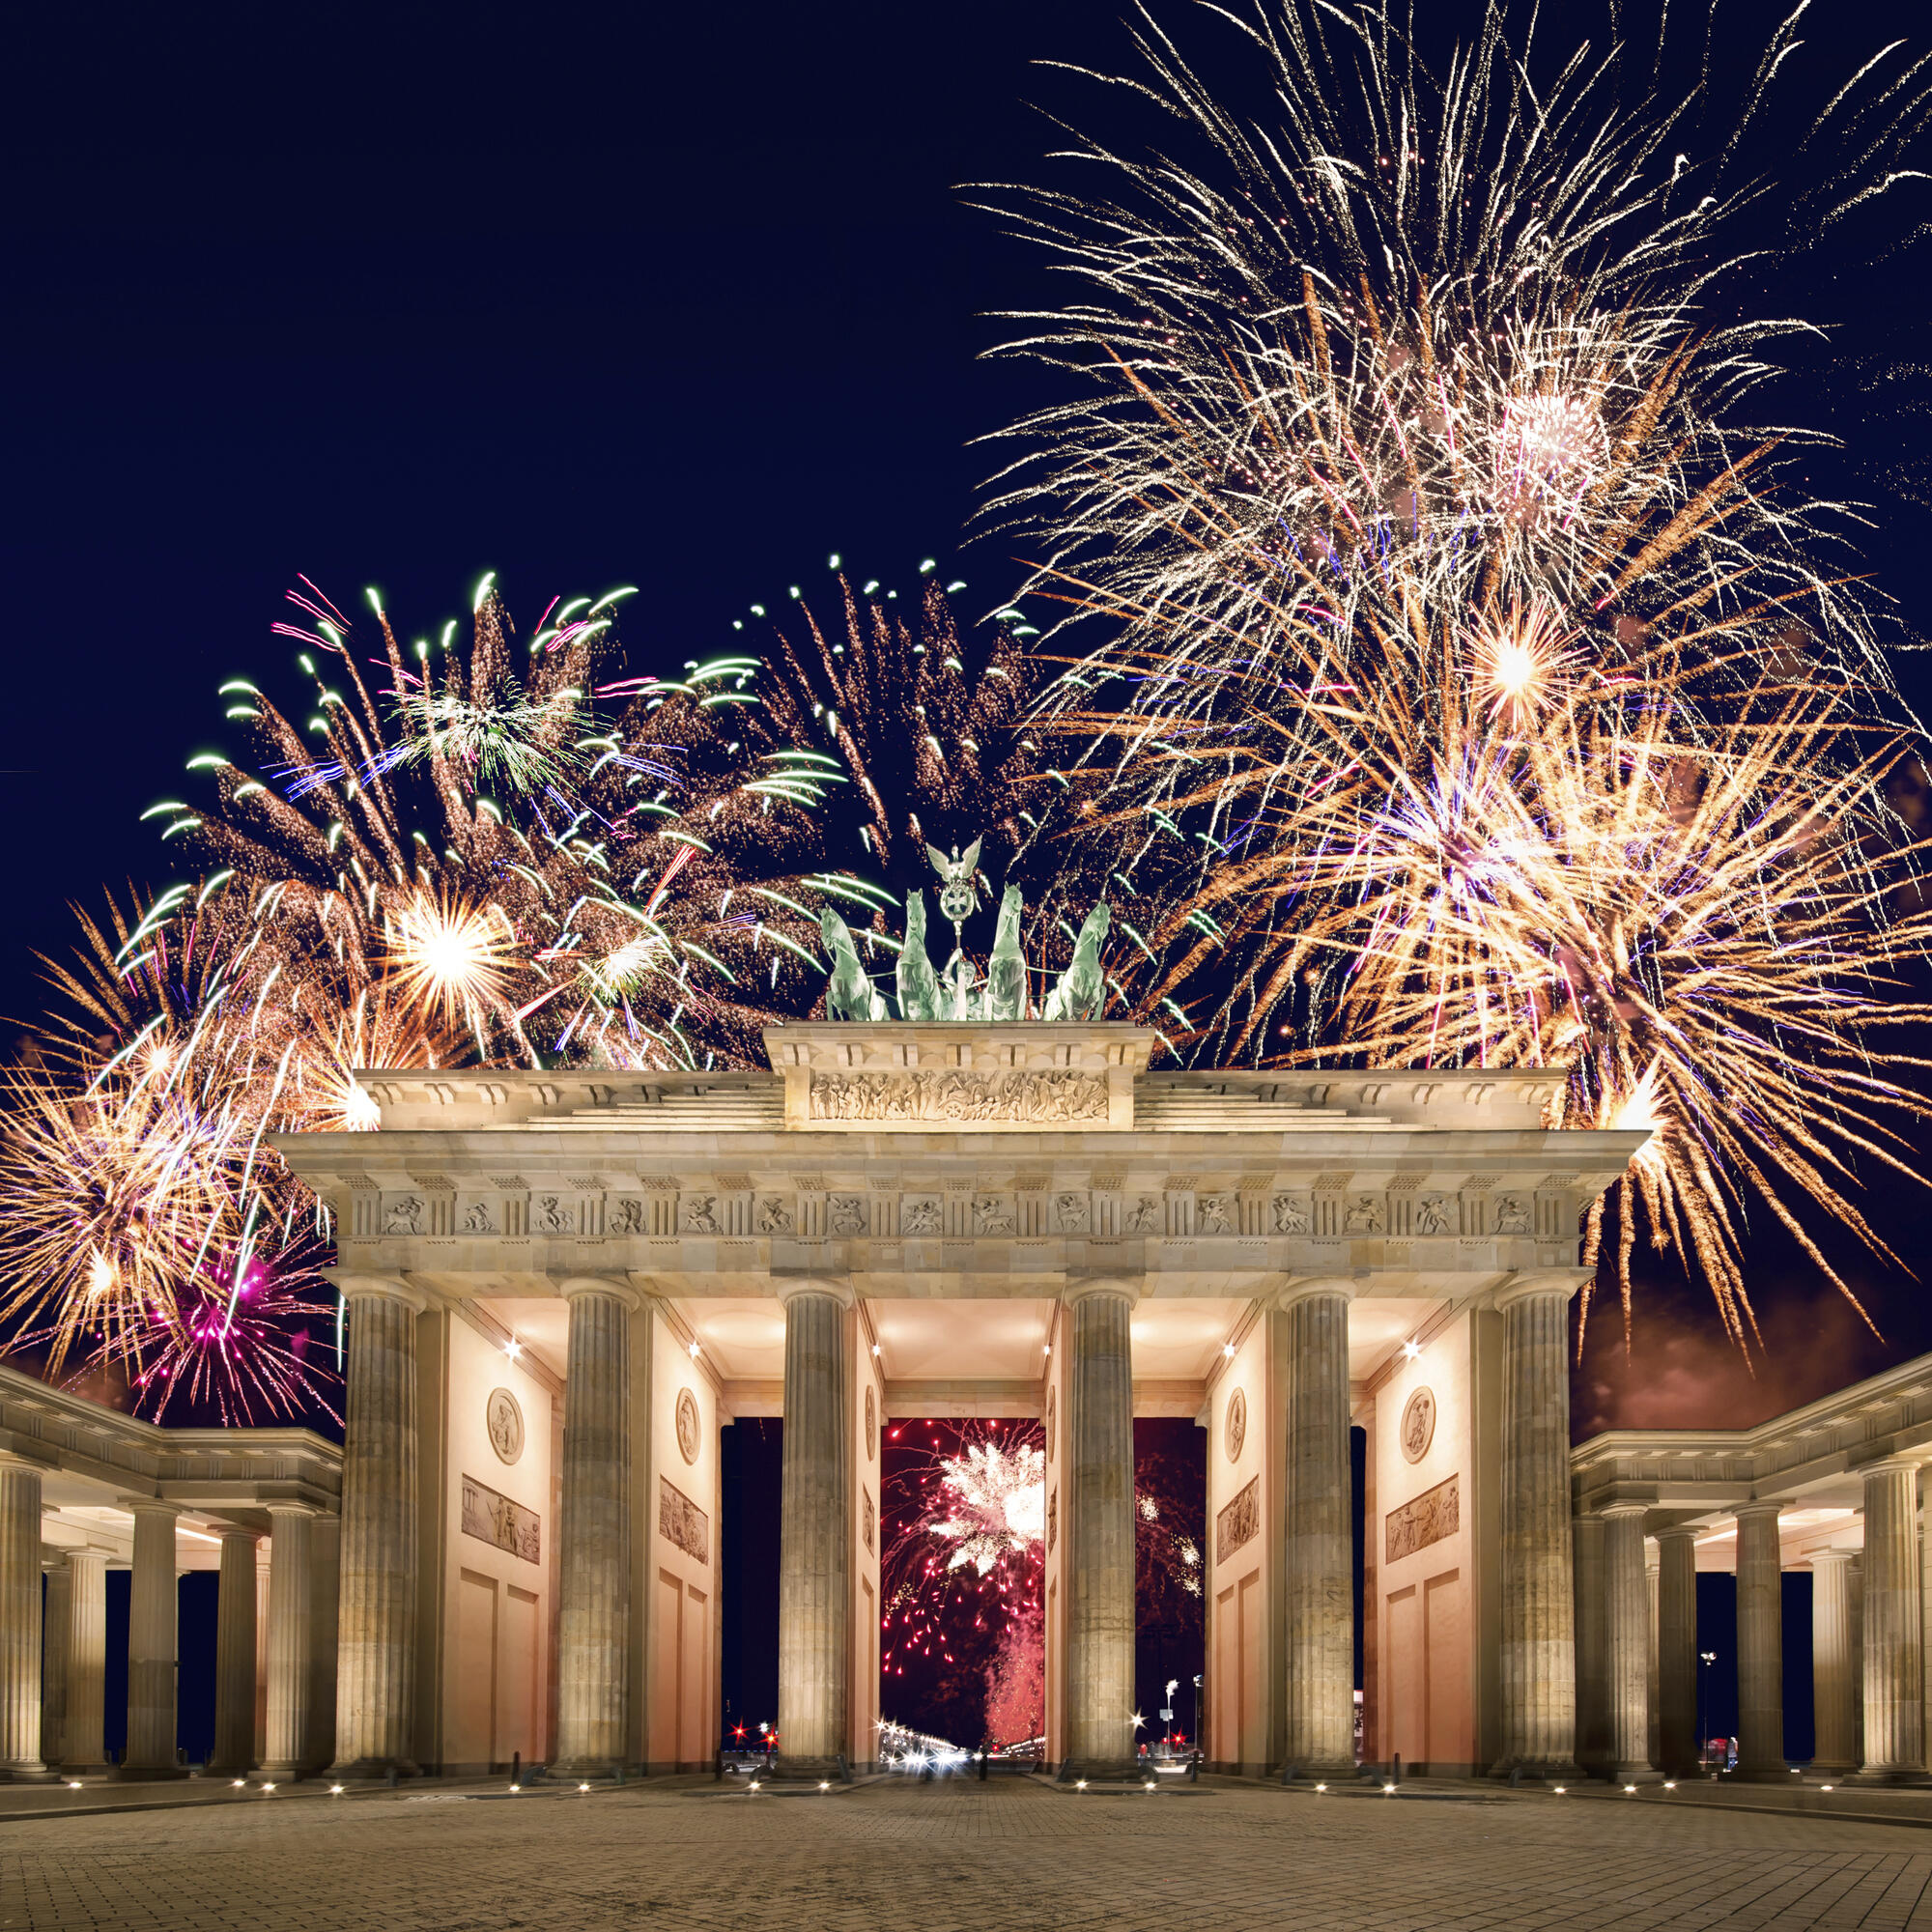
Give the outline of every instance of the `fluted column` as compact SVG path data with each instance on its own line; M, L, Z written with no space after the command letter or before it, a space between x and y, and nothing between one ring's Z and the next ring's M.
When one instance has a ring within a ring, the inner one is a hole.
M1739 1755L1737 1775L1744 1778L1780 1779L1789 1774L1783 1744L1781 1623L1781 1555L1778 1520L1781 1505L1774 1501L1753 1501L1734 1511L1738 1530L1736 1569L1738 1655Z
M214 1735L211 1769L246 1773L254 1764L257 1649L256 1608L256 1534L250 1530L230 1527L221 1532L216 1619L216 1671Z
M1692 1776L1698 1768L1701 1747L1698 1727L1695 1529L1682 1524L1659 1532L1659 1633L1658 1645L1660 1770L1670 1778Z
M9 1459L0 1463L0 1778L34 1778L44 1773L41 1745L42 1696L42 1479L39 1467Z
M1859 1692L1853 1677L1850 1587L1851 1552L1828 1549L1812 1556L1812 1643L1814 1719L1813 1771L1847 1772L1857 1767L1857 1727L1854 1705Z
M1577 1760L1591 1776L1606 1775L1610 1762L1608 1624L1605 1573L1605 1522L1601 1516L1587 1512L1573 1518L1573 1571L1577 1662Z
M178 1582L176 1523L180 1508L150 1498L125 1499L134 1518L129 1616L128 1741L122 1775L145 1780L183 1775L177 1764L177 1677Z
M424 1300L400 1282L375 1277L346 1277L339 1284L348 1302L348 1348L338 1630L335 1770L341 1776L377 1776L393 1769L413 1773L412 1732L418 1551L418 1476L416 1321Z
M299 1777L319 1761L309 1737L312 1677L311 1525L315 1511L299 1503L270 1505L271 1525L267 1639L267 1735L263 1769L282 1779Z
M1646 1690L1647 1721L1647 1762L1654 1769L1661 1766L1660 1616L1661 1612L1659 1553L1654 1540L1646 1540L1644 1555L1647 1601L1647 1668Z
M1647 1508L1641 1503L1615 1503L1605 1510L1607 1651L1608 1774L1620 1782L1639 1781L1651 1776L1648 1755L1649 1592L1644 1570L1643 1526Z
M335 1761L335 1711L338 1683L338 1630L341 1519L337 1512L317 1516L310 1529L311 1581L310 1585L311 1662L308 1716L303 1753L306 1764L324 1767Z
M1068 1492L1065 1692L1066 1753L1062 1775L1123 1775L1134 1767L1135 1537L1130 1318L1139 1294L1136 1285L1117 1280L1099 1280L1071 1286L1065 1293L1067 1348L1065 1477Z
M1924 1778L1921 1605L1917 1537L1917 1464L1905 1459L1888 1459L1863 1469L1864 1535L1864 1650L1862 1684L1864 1741L1860 1781L1918 1782Z
M625 1758L631 1613L631 1321L640 1298L628 1287L598 1279L575 1279L560 1285L570 1308L559 1544L560 1611L557 1751L561 1768L575 1775L612 1772Z
M107 1551L91 1548L71 1550L68 1560L70 1576L70 1627L66 1677L65 1722L61 1747L63 1768L70 1776L105 1770L104 1743L106 1635L105 1585Z
M798 1775L821 1775L853 1754L847 1733L852 1586L850 1479L850 1403L848 1386L846 1319L854 1299L848 1285L822 1278L781 1284L786 1323L780 1590L780 1732L781 1765Z
M1320 1280L1293 1285L1281 1297L1288 1323L1288 1388L1285 1569L1287 1702L1284 1761L1309 1776L1345 1776L1353 1772L1353 1649L1351 1481L1349 1394L1349 1307L1352 1290L1347 1281ZM1131 1504L1131 1384L1128 1378L1128 1486ZM1132 1630L1128 1630L1129 1699L1131 1694Z
M1847 1573L1854 1736L1853 1761L1861 1765L1864 1755L1864 1708L1862 1694L1864 1642L1863 1637L1863 1557L1861 1551L1853 1556Z
M1585 1274L1572 1272L1528 1277L1508 1287L1495 1297L1504 1321L1501 1514L1502 1606L1500 1664L1503 1752L1493 1771L1549 1777L1576 1774L1576 1656L1569 1457L1568 1304Z
M71 1573L66 1551L43 1551L42 1567L44 1576L41 1754L45 1765L54 1766L61 1762L66 1726L65 1718L68 1657L71 1623Z

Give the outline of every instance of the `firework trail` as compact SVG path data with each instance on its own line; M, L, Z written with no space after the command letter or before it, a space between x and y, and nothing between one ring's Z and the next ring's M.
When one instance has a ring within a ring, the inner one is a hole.
M1145 14L1137 93L1167 110L1162 149L1142 158L1075 137L1094 194L1007 193L1013 221L1083 288L1009 347L1062 370L1073 398L1029 417L995 512L1038 544L1035 587L1108 623L1104 641L1067 659L1041 710L1093 810L1087 835L1154 908L1131 974L1137 1007L1196 1051L1374 1065L1566 1065L1570 1124L1649 1123L1657 1136L1621 1187L1609 1253L1627 1301L1637 1225L1708 1279L1732 1334L1748 1329L1738 1245L1748 1202L1795 1230L1794 1194L1879 1244L1845 1198L1856 1159L1899 1161L1914 1062L1872 1037L1922 1014L1898 989L1926 949L1915 838L1889 800L1916 739L1889 681L1884 607L1851 579L1838 546L1856 512L1806 491L1802 452L1819 440L1747 419L1787 322L1743 306L1746 217L1767 191L1744 167L1795 24L1780 28L1732 127L1715 142L1656 92L1660 61L1580 52L1541 94L1499 11L1435 80L1385 12L1289 6L1236 22L1270 85L1268 120L1231 112ZM1853 77L1786 151L1789 236L1816 235L1896 182L1928 112L1924 67L1887 53Z

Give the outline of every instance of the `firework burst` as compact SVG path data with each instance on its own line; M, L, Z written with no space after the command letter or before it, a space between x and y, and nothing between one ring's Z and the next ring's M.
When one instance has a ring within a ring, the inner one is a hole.
M1010 347L1066 374L1074 398L1030 418L999 509L1040 543L1036 587L1114 627L1049 692L1042 719L1101 802L1091 831L1155 909L1132 973L1138 1010L1186 1022L1192 1050L1378 1065L1548 1065L1570 1068L1564 1121L1652 1124L1656 1138L1588 1234L1626 1294L1638 1227L1708 1278L1731 1333L1748 1330L1739 1245L1747 1202L1782 1219L1825 1265L1789 1204L1804 1198L1884 1249L1845 1198L1858 1159L1899 1162L1913 1063L1881 1037L1923 1014L1900 989L1926 950L1913 846L1884 793L1906 752L1876 604L1827 558L1853 512L1807 492L1794 453L1816 440L1747 421L1783 319L1709 320L1739 287L1737 223L1761 192L1740 162L1791 41L1782 27L1728 137L1714 146L1669 107L1619 94L1633 49L1576 58L1543 95L1527 92L1536 61L1494 14L1435 82L1382 9L1317 12L1290 4L1240 25L1271 84L1270 123L1234 116L1151 22L1138 37L1150 93L1182 133L1145 160L1082 142L1103 197L1022 196L1016 219L1085 289ZM1927 113L1923 68L1882 56L1835 96L1797 146L1794 234L1815 233L1892 182Z

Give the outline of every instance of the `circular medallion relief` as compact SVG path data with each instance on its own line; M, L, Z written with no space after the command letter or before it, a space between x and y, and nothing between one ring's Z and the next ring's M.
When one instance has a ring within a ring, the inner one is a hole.
M696 1398L688 1387L679 1392L675 1411L675 1426L679 1447L687 1464L696 1462L701 1440L701 1422Z
M514 1464L519 1461L525 1447L526 1432L522 1410L514 1395L507 1388L499 1387L490 1392L486 1406L486 1427L494 1451L504 1464Z
M1045 1432L1046 1453L1049 1463L1053 1460L1055 1448L1056 1402L1057 1390L1048 1388L1045 1412Z
M865 1406L866 1441L867 1462L874 1459L876 1451L877 1419L875 1390L868 1382L866 1392Z
M1246 1407L1244 1391L1237 1386L1230 1398L1226 1413L1224 1431L1224 1445L1229 1462L1238 1461L1244 1443L1246 1423Z
M1431 1447L1436 1418L1436 1402L1432 1390L1425 1385L1413 1391L1404 1408L1401 1425L1401 1447L1406 1460L1412 1464L1419 1462Z

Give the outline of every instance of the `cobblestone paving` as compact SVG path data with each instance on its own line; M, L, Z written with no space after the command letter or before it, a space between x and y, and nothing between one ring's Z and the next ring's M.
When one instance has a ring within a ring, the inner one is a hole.
M1348 1927L1350 1932L1420 1932L1420 1928L1932 1928L1932 1833L1900 1828L1526 1797L1481 1803L1330 1798L1230 1787L1135 1797L1063 1797L1020 1782L905 1784L893 1781L828 1799L686 1795L675 1786L480 1799L435 1794L324 1800L269 1798L256 1805L0 1824L0 1927L46 1932L597 1932L615 1927L952 1928L1019 1927Z

